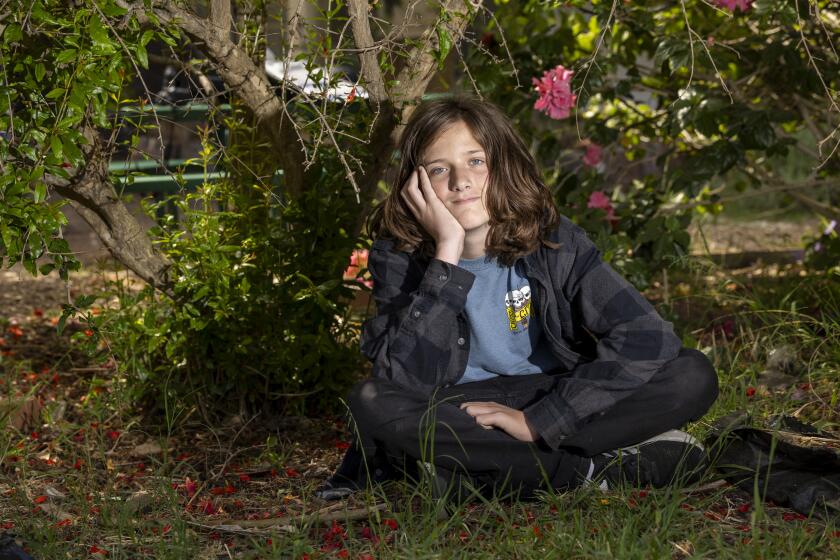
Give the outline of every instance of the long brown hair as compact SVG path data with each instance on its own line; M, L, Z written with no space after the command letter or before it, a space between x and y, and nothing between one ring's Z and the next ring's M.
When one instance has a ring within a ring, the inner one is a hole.
M534 251L559 221L558 210L549 190L543 183L535 161L509 119L495 106L489 103L468 98L457 97L423 103L415 111L409 120L399 141L400 162L396 177L389 194L372 212L368 231L375 237L393 238L401 250L419 250L428 257L434 254L434 241L418 222L400 194L401 189L422 160L423 151L446 129L457 122L464 122L487 155L489 171L489 182L486 195L487 210L490 218L486 246L487 253L509 267L518 258Z

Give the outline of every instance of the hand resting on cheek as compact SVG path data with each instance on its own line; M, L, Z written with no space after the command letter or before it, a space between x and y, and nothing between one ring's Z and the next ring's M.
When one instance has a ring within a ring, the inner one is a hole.
M465 231L463 227L446 207L434 191L425 168L419 167L410 176L401 190L401 194L407 205L420 224L435 241L436 247L436 258L453 264L457 264L463 250L464 245Z

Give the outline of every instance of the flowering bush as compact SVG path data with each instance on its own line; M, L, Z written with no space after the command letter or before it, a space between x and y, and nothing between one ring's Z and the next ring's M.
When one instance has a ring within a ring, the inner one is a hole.
M689 247L688 227L694 214L720 211L728 189L737 190L742 198L767 186L779 189L800 180L809 186L797 192L799 198L828 191L840 172L840 150L828 159L840 131L826 96L840 88L840 64L829 37L840 35L840 4L816 0L809 12L803 4L777 0L716 0L712 3L663 3L648 1L572 0L562 3L532 0L499 2L494 18L482 34L481 47L469 58L470 78L463 87L474 87L513 117L533 151L562 211L587 230L608 260L641 288L663 268L683 261ZM833 237L824 235L811 246L808 253L826 263ZM526 88L516 84L523 76L533 77ZM837 205L825 198L809 207ZM715 7L738 13L737 19Z

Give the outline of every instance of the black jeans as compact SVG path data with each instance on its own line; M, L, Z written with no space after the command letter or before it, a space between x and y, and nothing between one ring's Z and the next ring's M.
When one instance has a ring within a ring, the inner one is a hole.
M488 380L458 385L439 390L431 399L415 394L402 386L383 379L366 379L352 389L348 399L351 414L357 426L359 442L366 456L372 456L377 450L397 462L410 458L433 463L447 470L463 472L480 480L505 481L515 487L535 489L546 484L558 489L574 486L582 480L591 464L589 457L609 450L632 445L701 417L716 399L718 392L717 374L709 361L700 351L683 348L677 358L668 363L632 395L589 421L559 449L553 450L541 442L531 443L519 441L498 429L486 430L458 406L465 401L494 401L516 409L523 409L549 392L562 374L542 374L498 377Z

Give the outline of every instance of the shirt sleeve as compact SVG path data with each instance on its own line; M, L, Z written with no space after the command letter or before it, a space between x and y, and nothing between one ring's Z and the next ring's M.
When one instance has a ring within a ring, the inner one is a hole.
M468 327L460 318L475 277L471 272L438 259L431 259L424 271L405 252L394 250L392 242L378 239L372 247L368 264L373 280L373 297L376 304L376 315L363 324L361 339L361 352L373 363L373 376L386 378L412 389L420 389L429 394L466 366L469 350Z
M552 448L558 448L583 425L631 394L650 379L666 362L676 358L682 345L670 322L663 320L648 301L628 282L602 260L600 252L580 228L575 225L569 241L572 261L563 280L561 290L555 290L557 297L569 302L572 320L594 336L597 341L594 360L579 364L569 373L559 377L554 391L524 410L528 422Z

